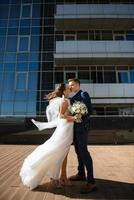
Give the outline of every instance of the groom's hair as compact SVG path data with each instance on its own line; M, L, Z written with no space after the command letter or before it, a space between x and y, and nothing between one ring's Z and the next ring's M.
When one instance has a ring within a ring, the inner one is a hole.
M68 79L68 83L73 81L74 82L79 84L80 86L80 80L76 78L72 78L74 79Z

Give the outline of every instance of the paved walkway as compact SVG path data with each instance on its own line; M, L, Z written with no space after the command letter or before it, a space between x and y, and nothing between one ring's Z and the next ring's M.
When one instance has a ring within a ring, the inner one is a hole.
M61 189L56 189L52 188L49 184L49 178L45 176L39 187L35 190L31 191L26 187L22 185L19 175L20 168L25 157L37 147L34 145L0 145L0 200L63 200L74 199L78 200L91 199L105 199L109 200L112 199L117 200L130 199L134 199L134 145L108 146L90 146L88 147L91 153L94 163L94 169L96 181L98 189L92 193L84 195L80 194L79 191L82 184L79 182L75 183L71 186L67 186ZM68 160L68 175L76 174L77 162L76 157L73 146L72 146L69 153Z

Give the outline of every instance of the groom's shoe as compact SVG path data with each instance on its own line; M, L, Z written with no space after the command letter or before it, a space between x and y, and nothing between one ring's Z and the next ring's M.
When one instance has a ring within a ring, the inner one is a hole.
M69 178L70 181L85 181L86 179L86 177L85 176L81 176L77 174L75 175L74 175L70 177Z
M88 183L81 189L80 193L82 194L86 194L92 192L97 189L96 184Z

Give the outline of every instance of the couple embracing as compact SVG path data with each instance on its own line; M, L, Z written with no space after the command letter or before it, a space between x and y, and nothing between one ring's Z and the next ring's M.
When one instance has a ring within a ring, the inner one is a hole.
M49 175L53 183L58 187L66 185L70 185L70 181L86 181L86 183L81 190L81 193L88 193L92 191L96 188L93 172L93 162L90 154L87 148L87 144L90 113L92 112L92 107L90 98L87 92L82 91L80 88L80 81L77 79L68 79L68 85L61 84L52 92L47 95L47 99L49 100L49 104L46 111L48 122L39 122L32 119L32 122L37 126L39 130L57 127L52 135L44 144L40 145L25 159L21 169L20 174L23 184L27 186L32 190L38 186L45 175ZM77 155L78 161L78 173L75 175L68 178L66 172L67 160L67 156L72 142L74 143L75 151ZM72 92L73 96L69 98L69 97Z

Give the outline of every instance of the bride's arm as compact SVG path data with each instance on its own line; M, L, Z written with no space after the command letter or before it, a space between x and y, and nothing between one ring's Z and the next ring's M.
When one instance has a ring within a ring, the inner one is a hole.
M76 116L73 116L67 115L66 110L67 112L68 106L68 101L66 100L61 104L60 108L60 112L59 112L60 114L60 118L67 119L65 120L74 122L76 120Z

